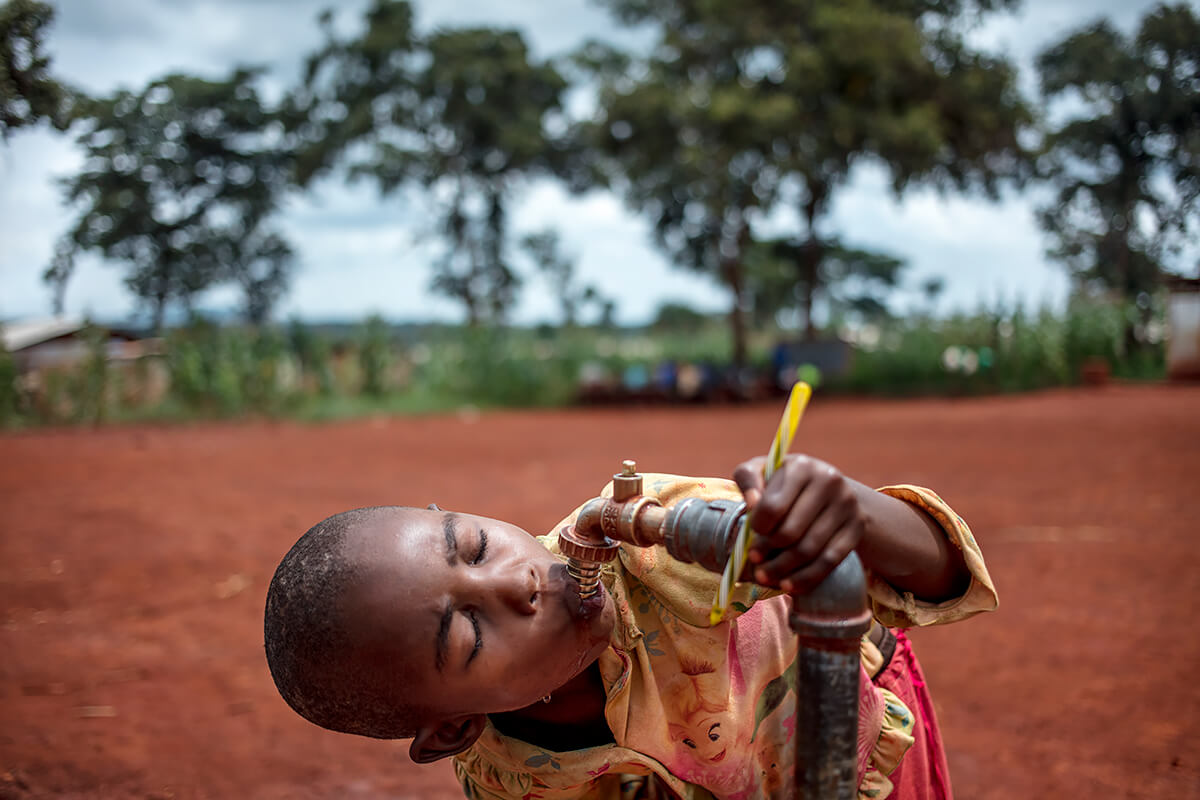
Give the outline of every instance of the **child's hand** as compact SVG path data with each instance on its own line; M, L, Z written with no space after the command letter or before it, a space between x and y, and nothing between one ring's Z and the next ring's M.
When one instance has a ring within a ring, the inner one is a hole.
M794 593L804 593L815 587L859 544L865 530L866 516L860 505L856 484L831 465L805 455L789 455L764 488L762 475L765 458L759 457L740 464L732 475L746 499L753 534L748 561L754 565L753 578L755 582Z

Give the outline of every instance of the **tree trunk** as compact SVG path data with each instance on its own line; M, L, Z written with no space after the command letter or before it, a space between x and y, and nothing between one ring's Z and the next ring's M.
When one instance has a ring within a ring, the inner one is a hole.
M815 220L821 213L829 190L823 184L809 185L809 197L804 206L803 213L806 221L808 237L803 249L798 269L802 292L801 302L805 320L804 341L815 341L817 332L813 317L814 298L818 288L821 262L824 254L824 249L815 229Z
M156 277L152 301L152 320L153 330L156 336L162 336L164 332L165 312L168 299L167 281L161 274Z
M464 304L467 314L467 323L469 328L474 329L480 326L480 314L476 300L470 292L464 292L461 298Z
M743 311L743 304L744 282L742 278L742 266L740 261L729 261L724 269L733 297L729 318L733 344L732 361L734 367L739 370L745 366L747 353L747 340L745 318Z
M156 336L162 336L164 331L164 323L166 299L160 294L154 298L152 310L152 328Z
M729 318L733 349L732 362L734 368L740 372L747 362L747 335L744 308L745 278L742 257L746 240L749 233L748 227L743 220L738 229L736 239L736 255L729 257L722 256L721 273L732 294L732 303Z
M822 255L822 244L811 234L803 249L799 268L801 276L802 290L802 306L805 320L804 341L814 341L817 337L817 332L813 317L814 296L816 292L820 263Z

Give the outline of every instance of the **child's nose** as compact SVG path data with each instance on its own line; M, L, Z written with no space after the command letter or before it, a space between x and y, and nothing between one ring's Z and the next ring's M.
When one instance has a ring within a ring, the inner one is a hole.
M519 564L503 566L498 594L499 600L508 607L522 614L532 614L536 612L538 599L538 582L536 573L531 565Z

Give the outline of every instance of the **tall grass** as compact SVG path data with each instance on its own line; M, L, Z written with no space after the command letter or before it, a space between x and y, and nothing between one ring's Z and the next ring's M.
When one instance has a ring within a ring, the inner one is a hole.
M102 336L90 334L88 356L73 369L43 375L34 390L6 354L0 354L0 425L140 419L187 419L257 415L325 419L383 413L411 413L463 407L562 406L578 399L582 379L618 384L651 379L665 362L699 364L718 372L729 362L728 336L719 319L689 330L578 328L469 328L450 326L394 328L375 316L354 327L330 331L293 322L285 327L229 327L198 320L167 335L164 355L153 365L139 361L134 370L112 370L105 360ZM1165 374L1161 311L1092 298L1076 298L1063 313L993 310L941 319L918 317L857 329L851 366L844 374L820 376L829 391L897 395L1011 392L1077 383L1090 368L1122 378L1157 379ZM751 367L767 378L771 346L787 334L765 329L751 337ZM130 390L145 383L137 374L154 365L169 387L153 402Z
M25 400L19 384L19 377L16 365L10 354L0 347L0 427L13 427L22 423L28 412L25 406Z
M220 326L201 320L171 333L166 341L166 360L170 381L170 401L196 416L219 417L237 416L249 412L277 414L285 411L296 392L296 359L282 333L274 328L250 329Z
M882 326L871 342L857 348L850 372L831 381L834 387L845 391L892 394L973 394L1020 391L1081 383L1091 368L1124 379L1161 379L1165 372L1162 312L1100 298L1075 297L1061 314L1045 309L1032 314L1021 309L988 311L941 320L922 318L901 320Z

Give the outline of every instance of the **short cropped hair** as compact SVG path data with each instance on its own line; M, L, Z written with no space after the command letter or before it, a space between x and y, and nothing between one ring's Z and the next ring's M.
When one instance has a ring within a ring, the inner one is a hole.
M345 554L348 534L398 507L368 507L335 514L310 528L283 557L268 587L264 619L264 640L267 662L278 691L291 708L310 722L331 730L382 739L413 737L425 711L396 692L397 681L354 663L351 643L345 631L342 601L359 570Z

